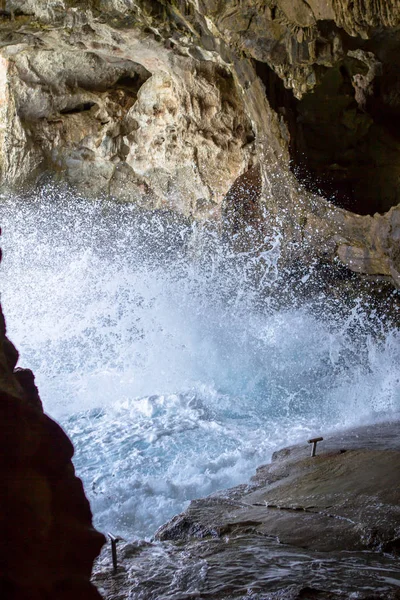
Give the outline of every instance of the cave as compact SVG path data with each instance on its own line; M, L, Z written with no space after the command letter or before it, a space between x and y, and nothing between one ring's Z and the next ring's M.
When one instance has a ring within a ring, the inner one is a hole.
M283 82L266 63L255 62L256 70L265 87L268 100L271 106L286 122L290 135L291 170L308 191L323 196L337 206L361 215L371 215L385 212L400 203L400 93L393 93L400 89L400 80L396 64L371 60L372 53L365 51L360 53L350 52L346 58L329 69L320 67L319 82L312 92L306 94L299 100L295 98L291 90L285 88ZM370 58L372 65L365 61L365 57Z

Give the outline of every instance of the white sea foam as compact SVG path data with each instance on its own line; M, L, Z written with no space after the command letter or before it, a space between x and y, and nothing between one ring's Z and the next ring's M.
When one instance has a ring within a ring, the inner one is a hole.
M269 460L272 451L284 444L306 439L310 434L383 418L400 409L399 359L400 337L397 330L381 328L379 318L372 321L361 301L346 304L323 293L311 302L290 302L291 288L277 271L279 235L262 251L237 256L213 234L178 218L173 224L164 213L142 216L133 207L86 201L50 190L29 200L4 199L0 209L3 232L2 301L10 336L21 353L20 364L34 369L46 410L61 421L75 442L77 471L84 479L98 526L128 536L150 536L159 525L184 508L188 500L246 480L256 466ZM288 301L274 308L272 291L284 289ZM314 275L302 276L305 285Z

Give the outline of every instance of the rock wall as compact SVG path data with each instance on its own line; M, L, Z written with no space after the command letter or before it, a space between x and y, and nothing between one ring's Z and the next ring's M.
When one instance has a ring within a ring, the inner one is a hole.
M0 309L0 569L0 597L5 600L47 600L51 598L62 600L100 599L100 595L90 583L92 565L104 542L104 536L93 529L91 511L80 480L75 475L71 459L73 455L73 446L63 430L45 414L30 370L15 368L19 354L6 336L4 317Z
M218 62L195 60L189 55L180 55L156 41L152 32L144 35L141 28L108 25L88 12L67 11L61 27L42 25L30 18L17 17L0 30L4 37L11 36L12 41L3 46L0 69L3 134L0 141L3 182L11 186L33 184L44 173L51 173L60 179L78 187L90 196L105 193L122 200L134 201L146 208L170 207L183 213L207 217L217 211L230 185L252 162L254 134L232 76L227 68Z
M237 206L248 203L247 195L239 194L241 177L260 169L262 185L257 201L259 209L250 211L254 226L280 227L285 242L286 258L305 260L337 260L355 272L386 277L400 285L399 221L400 181L400 4L398 0L152 0L67 0L6 0L0 25L0 109L1 113L0 148L1 180L9 187L31 185L50 175L94 195L102 193L149 208L167 207L197 219L216 218L231 213L234 192L235 215L250 212Z

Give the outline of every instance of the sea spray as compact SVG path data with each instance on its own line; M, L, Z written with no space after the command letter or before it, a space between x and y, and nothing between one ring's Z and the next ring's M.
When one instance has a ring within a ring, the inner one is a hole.
M247 480L257 465L268 461L273 450L285 444L306 440L309 435L387 417L400 409L400 388L397 365L400 359L400 334L371 309L367 298L343 297L318 286L318 272L313 268L297 276L279 268L280 234L239 252L215 225L200 225L168 212L143 213L132 206L90 201L49 188L28 199L4 198L0 210L3 229L2 299L9 335L20 351L20 365L33 368L46 410L58 418L75 442L77 472L83 478L99 528L131 537L148 537L172 515L182 510L189 500Z

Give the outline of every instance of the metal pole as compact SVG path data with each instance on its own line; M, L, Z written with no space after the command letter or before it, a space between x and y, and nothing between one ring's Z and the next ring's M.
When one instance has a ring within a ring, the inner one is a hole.
M111 533L109 532L108 534L111 544L112 557L113 571L115 574L117 571L118 566L117 561L117 542L120 541L120 538L115 536Z

